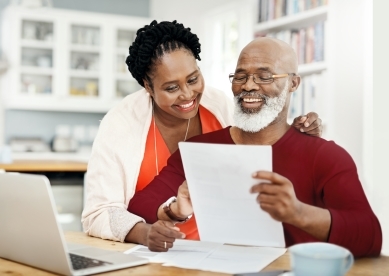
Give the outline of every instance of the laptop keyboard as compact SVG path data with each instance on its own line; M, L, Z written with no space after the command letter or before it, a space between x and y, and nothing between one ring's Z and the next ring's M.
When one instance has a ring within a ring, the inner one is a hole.
M83 269L100 266L111 264L112 263L105 262L95 259L89 258L82 256L69 253L71 262L74 270L78 270Z

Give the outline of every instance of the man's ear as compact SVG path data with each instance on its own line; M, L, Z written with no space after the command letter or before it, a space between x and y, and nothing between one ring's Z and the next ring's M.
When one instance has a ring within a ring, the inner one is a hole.
M292 77L291 86L289 92L292 92L296 91L299 86L301 81L301 77L298 75L296 75Z

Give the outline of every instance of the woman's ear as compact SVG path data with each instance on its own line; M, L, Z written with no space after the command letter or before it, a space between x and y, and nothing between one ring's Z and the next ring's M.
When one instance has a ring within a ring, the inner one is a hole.
M153 95L153 91L149 83L146 79L143 79L144 87L149 94L152 95Z

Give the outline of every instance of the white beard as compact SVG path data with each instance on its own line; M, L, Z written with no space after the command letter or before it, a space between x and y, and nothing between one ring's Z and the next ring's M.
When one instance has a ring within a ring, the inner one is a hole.
M242 93L234 97L235 109L233 118L236 126L244 131L253 133L258 132L266 127L276 119L279 114L282 110L285 104L289 87L289 81L287 81L284 88L279 96L272 98L262 95L266 100L262 106L259 111L250 113L243 110L239 100L242 94ZM246 95L250 94L250 92L246 92Z

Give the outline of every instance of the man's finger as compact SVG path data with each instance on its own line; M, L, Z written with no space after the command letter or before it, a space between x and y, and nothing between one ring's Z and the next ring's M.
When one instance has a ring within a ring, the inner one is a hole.
M258 179L268 180L270 182L274 184L280 184L286 181L287 179L284 177L274 172L266 171L257 171L252 174L252 177Z
M264 204L272 205L276 203L277 199L277 197L275 195L269 194L260 193L257 197L257 202L261 204L263 203Z
M269 213L273 211L274 208L272 204L266 203L259 203L260 207L263 211L265 211Z
M271 195L275 195L279 193L280 191L280 185L276 185L272 183L260 183L255 185L250 189L251 193L262 193Z

